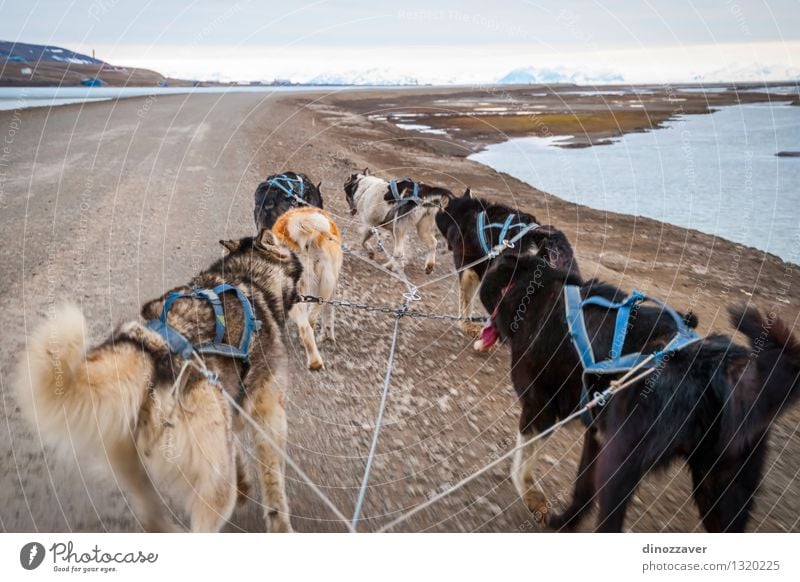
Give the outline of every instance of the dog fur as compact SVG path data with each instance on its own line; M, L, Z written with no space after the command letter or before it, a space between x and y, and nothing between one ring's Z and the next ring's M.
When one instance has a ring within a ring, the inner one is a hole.
M359 229L361 245L370 258L374 258L374 252L367 245L375 227L382 227L392 232L393 242L393 253L383 267L403 273L405 264L405 246L408 233L412 227L416 228L418 237L428 250L425 262L425 271L428 275L434 270L437 244L434 223L436 212L453 196L449 190L419 183L419 197L424 200L424 204L406 203L399 206L392 194L388 182L370 174L368 167L363 172L352 174L344 185L346 200L353 216L358 215L362 223ZM404 199L412 195L414 183L409 180L404 180L397 183L398 192Z
M191 531L219 531L230 517L239 493L246 487L246 468L234 435L251 428L204 377L188 367L184 389L176 395L172 389L183 360L171 353L163 338L136 321L122 323L106 341L87 351L88 338L84 316L77 307L65 306L34 332L18 365L15 384L18 403L44 441L69 455L77 452L81 459L109 467L130 497L136 517L146 531L173 531L175 527L161 501L162 495L181 504L189 516ZM244 387L243 407L282 448L288 431L283 394L289 383L288 362L283 333L286 313L297 299L296 287L303 268L297 258L277 244L271 232L264 229L257 237L222 242L228 254L176 291L188 291L191 286L211 288L225 281L245 291L261 324L251 341L249 370L239 360L206 354L206 363L233 397L239 395L240 377ZM257 431L251 431L256 446L254 467L258 472L267 530L291 531L282 457ZM200 299L176 299L166 322L196 345L214 339L216 318L210 305ZM231 292L221 294L227 330L223 341L238 345L243 331L243 310L237 297ZM147 321L159 317L167 294L142 306L142 315Z
M279 217L272 229L277 240L297 254L303 266L303 274L298 284L298 292L302 295L316 296L326 301L331 300L335 294L343 259L340 233L336 224L326 212L315 208L304 207L292 209ZM322 341L335 341L334 324L335 314L333 306L329 304L299 302L291 308L290 316L298 326L300 338L304 345L309 369L316 370L323 368L324 363L317 347L314 332L316 322L321 312Z
M468 187L462 196L453 199L435 216L437 226L447 242L448 249L452 251L455 269L460 270L466 265L482 258L485 254L480 244L476 228L478 216L482 211L486 211L489 222L502 222L511 214L517 214L521 221L527 223L539 223L533 215L515 210L509 206L474 197ZM559 230L551 226L544 225L526 234L516 245L515 249L505 249L504 254L530 253L545 257L553 266L563 269L579 277L580 273L572 248L566 236ZM481 281L491 261L487 261L461 272L459 276L459 316L466 318L471 316L475 296ZM461 326L466 333L476 337L482 329L480 325L469 321L462 321ZM491 244L495 245L501 243L490 236L498 234L489 231Z
M645 474L685 458L694 482L693 495L707 531L744 531L763 469L770 427L776 416L797 399L800 371L800 343L779 319L766 320L754 307L731 309L731 323L751 339L753 349L743 348L724 335L711 335L672 354L646 378L610 397L585 433L584 446L572 501L561 514L550 515L547 497L536 487L535 454L543 443L520 450L513 480L530 510L556 530L574 527L597 498L599 508L597 531L622 531L627 505ZM497 310L494 324L511 347L512 380L522 406L519 428L520 442L530 439L580 407L582 365L570 340L563 299L563 285L582 283L577 277L552 268L541 257L501 257L486 275L480 295L486 309ZM638 306L622 351L650 353L665 346L676 330L675 322L658 307ZM610 353L616 316L602 307L590 306L583 311L595 354ZM599 296L618 301L626 295L612 286L593 281L582 284L582 297ZM609 377L595 377L589 392L602 391L608 386ZM692 327L697 324L692 315L684 316Z
M254 218L257 229L271 229L279 217L290 209L300 206L304 206L295 199L287 196L285 192L268 181L280 175L285 175L291 178L302 180L304 185L304 199L308 205L321 209L323 208L323 197L320 189L323 182L315 185L306 174L293 172L286 172L270 176L256 188L255 195Z

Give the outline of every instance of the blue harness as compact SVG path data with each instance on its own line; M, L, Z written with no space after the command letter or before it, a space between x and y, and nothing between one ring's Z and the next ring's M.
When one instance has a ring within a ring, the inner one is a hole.
M521 229L509 242L511 245L521 238L530 231L539 227L534 223L526 223L520 221L513 223L515 217L519 216L516 214L509 214L503 223L491 223L487 224L487 215L486 211L482 211L477 218L477 223L476 227L479 241L484 252L487 256L492 252L493 246L491 243L493 239L487 237L487 230L496 229L500 229L498 240L498 244L502 243L507 240L508 233L514 229Z
M287 198L291 200L293 205L296 205L300 201L304 201L305 184L302 178L293 178L285 174L282 174L266 180L267 183L276 187L283 191Z
M250 365L249 348L253 333L260 327L260 323L256 318L251 302L240 289L227 283L223 283L211 289L195 288L189 293L173 291L167 295L160 317L146 323L146 327L162 336L168 344L170 351L178 355L184 360L189 360L194 353L218 355L242 360L246 367ZM201 299L210 302L214 312L216 333L213 341L195 346L183 335L167 323L167 315L174 302L181 298ZM222 343L227 328L220 295L226 292L235 292L244 312L244 329L239 347ZM244 395L243 384L240 388L239 401Z
M650 355L637 352L622 355L622 351L627 333L632 309L642 303L648 301L658 304L675 321L678 331L671 341L661 350L655 352L651 361L644 365L643 369L658 366L667 354L673 353L701 339L684 321L676 311L661 301L634 290L630 296L620 302L613 302L601 297L594 296L586 299L581 298L580 287L575 285L565 285L564 292L567 321L571 338L583 366L581 408L589 402L587 374L599 375L624 373L638 365ZM610 358L597 362L584 321L583 307L588 305L617 310ZM583 422L588 426L593 420L591 412L587 410L582 415Z
M419 196L419 183L415 181L412 181L408 178L404 178L399 180L391 180L389 183L389 188L395 202L399 205L404 205L409 203L420 204L423 202ZM401 196L397 186L398 182L402 182L404 181L411 181L413 185L413 188L411 196L405 198Z

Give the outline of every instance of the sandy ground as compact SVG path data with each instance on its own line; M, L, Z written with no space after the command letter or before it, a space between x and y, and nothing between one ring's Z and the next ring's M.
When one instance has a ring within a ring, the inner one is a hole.
M0 273L2 428L0 451L0 528L6 531L139 531L123 494L108 474L81 470L74 461L54 458L17 412L9 377L15 355L39 317L61 301L79 302L88 318L93 338L101 341L119 321L137 316L140 304L192 275L221 253L216 241L252 232L252 192L264 175L286 169L301 170L322 181L327 209L346 215L341 185L353 168L367 166L387 176L410 175L461 190L467 183L480 195L501 199L534 212L541 222L559 225L573 240L584 274L639 288L699 314L703 331L726 329L724 306L748 298L781 314L796 326L800 301L796 265L706 235L640 218L602 213L567 203L463 158L466 148L437 136L421 137L347 111L348 96L319 93L272 97L257 94L174 96L0 113L0 127L7 150L0 150ZM507 374L508 354L502 347L488 356L473 354L470 340L447 322L403 319L385 422L360 527L370 531L507 451L514 443L517 409ZM339 309L336 347L325 346L326 371L309 373L293 328L289 331L294 382L287 388L290 429L289 452L347 515L352 511L373 429L393 323L391 316ZM539 531L508 480L509 462L503 464L402 526L408 531ZM750 526L754 531L799 531L800 414L795 409L778 422L771 436L772 451ZM666 473L648 478L633 503L626 526L633 531L692 531L699 527L684 468L678 465ZM541 466L542 484L557 507L568 497L580 447L581 427L576 423L549 439ZM358 260L346 258L338 296L393 307L401 302L402 286ZM342 531L309 488L290 472L289 491L293 525L299 531ZM425 288L418 309L448 314L457 311L454 277ZM255 502L237 510L229 529L258 531L263 528ZM425 282L420 249L414 245L407 276L416 283ZM440 245L436 276L452 270L451 258ZM348 221L340 221L347 243L355 242Z

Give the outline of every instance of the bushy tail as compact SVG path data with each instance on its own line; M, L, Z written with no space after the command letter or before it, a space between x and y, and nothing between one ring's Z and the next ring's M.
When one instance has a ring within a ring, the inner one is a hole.
M759 310L752 306L741 305L729 308L731 324L750 339L752 360L740 376L731 379L737 383L726 407L725 422L731 430L747 434L757 434L777 416L795 402L800 392L800 343L785 323L772 313L766 319Z
M331 240L335 241L339 241L339 234L338 230L329 218L320 211L314 211L310 212L301 212L295 213L288 218L287 228L290 238L301 248L308 248L311 246L319 248L326 242Z
M54 316L41 324L31 336L17 366L15 378L16 397L22 411L33 424L33 429L47 443L60 449L64 452L74 450L79 453L102 454L105 448L112 446L122 438L129 438L146 390L147 376L141 373L145 355L130 346L118 351L110 348L99 357L86 359L85 345L87 340L85 318L76 306L63 306L57 310Z

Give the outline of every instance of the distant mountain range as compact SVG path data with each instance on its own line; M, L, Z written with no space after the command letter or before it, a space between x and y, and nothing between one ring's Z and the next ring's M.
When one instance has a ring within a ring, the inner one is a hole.
M562 67L550 68L538 68L530 66L515 69L496 81L500 84L557 84L561 83L580 84L607 84L620 83L625 81L622 75L613 72L603 73L588 73L569 70Z
M317 75L304 82L304 84L313 85L345 85L368 86L393 86L416 85L420 84L416 77L386 69L371 68L361 71L350 71L341 73L325 74Z
M33 86L59 85L64 86L86 84L97 78L97 84L136 86L171 85L247 84L278 85L399 86L466 84L479 83L555 85L559 84L600 85L637 82L616 71L589 71L561 66L527 66L514 69L499 78L491 79L467 78L455 71L447 70L417 74L395 68L370 68L337 72L313 73L297 73L282 79L263 81L191 81L168 78L154 71L112 65L96 58L57 46L0 41L0 85ZM800 80L800 69L751 63L743 63L727 68L695 74L682 82L708 83L731 82L762 82L766 80ZM219 73L211 78L225 79L226 75Z

